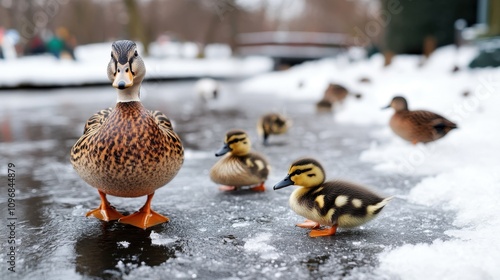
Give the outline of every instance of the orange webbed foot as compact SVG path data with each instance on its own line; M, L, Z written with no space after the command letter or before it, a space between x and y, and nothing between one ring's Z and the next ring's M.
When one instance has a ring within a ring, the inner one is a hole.
M302 223L296 224L296 226L303 228L312 229L316 229L320 227L320 224L311 220L307 220Z
M121 219L120 218L124 216L116 210L109 202L106 197L106 194L100 191L99 190L99 194L101 199L101 205L97 208L86 213L86 217L92 216L104 221L109 221Z
M147 211L142 209L132 214L119 219L119 222L122 223L132 225L144 229L163 223L168 222L170 219L150 209Z
M318 230L312 230L309 234L310 237L315 237L330 236L335 235L337 228L337 226L333 225L335 226L333 226L329 228Z
M266 190L265 187L264 182L262 182L262 183L256 186L250 188L250 190L257 192L264 192Z
M117 211L111 205L107 205L109 206L103 208L102 206L93 210L89 211L86 213L86 217L92 216L99 219L104 221L108 221L117 220L125 216L122 215L122 214Z
M150 206L154 193L149 195L146 202L144 206L139 209L139 211L125 217L119 219L120 223L128 224L144 229L163 223L168 222L169 218L166 217L152 210L151 210Z

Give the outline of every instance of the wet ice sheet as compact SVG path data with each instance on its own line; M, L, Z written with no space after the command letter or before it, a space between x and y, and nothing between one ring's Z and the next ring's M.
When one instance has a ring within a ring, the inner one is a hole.
M443 232L455 228L451 223L451 213L416 204L408 200L408 194L420 178L412 176L384 174L373 170L372 165L358 161L361 152L370 146L372 130L362 126L338 125L330 115L315 115L312 104L261 96L251 97L237 95L232 84L226 84L222 102L207 109L191 99L192 83L161 84L145 85L148 90L144 102L149 108L162 110L172 118L187 150L184 166L174 180L156 193L153 204L155 210L171 218L171 222L144 231L114 222L106 223L84 216L85 212L100 204L97 192L82 181L72 170L68 157L69 149L80 135L85 119L98 109L108 107L115 99L113 90L88 89L39 93L52 102L49 108L45 105L16 108L12 106L1 116L3 122L14 122L18 132L7 137L2 135L0 164L4 166L9 161L14 161L18 167L19 224L17 229L19 277L27 279L59 279L101 277L107 279L152 277L222 279L226 278L261 279L314 277L372 276L378 264L378 254L387 249L407 244L430 243L437 239L445 240L450 237ZM244 191L232 194L220 193L208 176L208 170L218 158L211 156L221 145L225 131L235 127L247 129L253 140L254 148L267 156L274 167L267 184L269 188L284 176L289 164L298 157L309 155L320 159L328 170L328 177L348 178L371 186L383 194L398 196L384 210L378 219L360 228L340 231L333 237L314 239L308 238L307 231L293 225L304 220L288 208L288 197L294 188L262 193ZM294 120L294 128L285 136L271 137L271 147L263 147L257 137L255 126L258 115L269 110L284 111ZM109 198L120 212L132 213L141 207L146 198ZM96 102L79 104L78 97L85 95ZM51 120L51 114L66 118L67 124ZM18 93L4 97L13 105ZM1 255L0 269L5 269L5 256ZM102 97L103 93L113 95L107 100ZM0 209L4 214L6 205L2 202Z

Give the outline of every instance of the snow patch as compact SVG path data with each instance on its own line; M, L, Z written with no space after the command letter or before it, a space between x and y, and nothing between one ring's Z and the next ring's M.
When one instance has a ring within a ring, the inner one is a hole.
M125 241L124 241L117 242L118 245L123 248L128 248L130 244L130 242Z
M151 231L150 237L152 245L161 246L162 246L173 243L178 240L175 238L167 238L163 237L159 234L154 231Z
M250 252L254 253L259 254L262 259L278 259L280 254L276 252L276 248L268 244L272 237L272 233L261 233L256 236L248 239L244 245L244 249Z

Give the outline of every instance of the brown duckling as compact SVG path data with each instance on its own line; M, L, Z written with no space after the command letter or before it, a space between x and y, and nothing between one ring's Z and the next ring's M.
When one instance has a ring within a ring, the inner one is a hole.
M409 111L406 99L400 96L394 97L389 105L383 108L384 109L393 107L396 111L390 120L390 127L400 137L415 144L420 143L418 142L427 143L442 138L453 129L457 128L456 124L437 114L429 111L421 110Z
M226 155L213 165L210 171L210 177L213 182L224 185L218 188L223 191L229 191L236 190L244 186L253 186L250 190L257 191L265 191L264 183L267 179L270 168L266 159L262 156L256 153L251 153L251 142L246 132L242 130L231 130L226 133L223 147L215 154L217 157Z
M257 130L258 134L262 136L264 145L268 145L268 139L270 135L276 135L283 134L287 132L292 123L289 119L282 115L277 113L268 113L259 118L257 125Z
M384 198L364 187L350 182L338 180L328 181L325 182L325 173L323 168L319 162L311 158L304 158L293 162L286 177L274 186L274 190L280 189L288 186L295 185L299 186L291 195L289 201L290 207L298 214L306 218L306 221L296 225L300 227L314 229L309 233L310 237L329 236L335 234L338 227L343 228L350 228L359 226L375 218L389 201L392 197ZM323 229L319 229L321 225L328 226L330 228Z
M170 220L150 209L151 201L156 190L171 181L182 166L184 157L183 148L181 141L173 129L170 121L162 112L146 110L140 101L140 86L146 72L144 62L138 54L136 44L130 40L117 41L112 44L111 59L108 65L108 77L112 83L113 87L117 88L118 99L115 107L98 112L89 119L85 126L83 135L71 149L71 162L74 168L83 180L93 187L98 189L102 204L98 208L88 212L86 216L93 216L104 221L117 220L122 223L130 224L144 229ZM124 197L147 196L147 200L143 207L137 212L125 217L111 206L105 195Z

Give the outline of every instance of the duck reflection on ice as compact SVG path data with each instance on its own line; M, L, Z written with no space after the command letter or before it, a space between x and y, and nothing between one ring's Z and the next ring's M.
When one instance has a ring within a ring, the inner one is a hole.
M99 228L88 227L90 229L82 233L75 243L76 263L76 272L85 276L98 277L104 279L113 279L127 274L132 270L140 266L157 266L165 262L171 258L175 258L175 253L184 251L181 242L176 242L166 245L153 245L150 237L152 230L162 233L162 227L158 226L144 230L127 225L120 224L115 222L102 222L102 226Z

